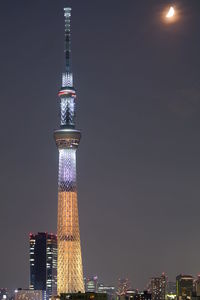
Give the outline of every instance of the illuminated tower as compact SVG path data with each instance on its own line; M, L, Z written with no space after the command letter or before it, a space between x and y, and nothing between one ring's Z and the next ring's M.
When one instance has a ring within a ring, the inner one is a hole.
M81 135L80 131L75 129L75 112L76 92L73 86L73 76L71 68L71 53L70 28L71 8L64 8L65 24L65 47L66 69L62 76L62 87L58 94L60 99L60 129L54 131L54 136L59 153L58 195L58 209L57 232L58 255L57 282L57 288L58 294L65 293L74 293L79 291L84 292L81 250L78 211L76 173L76 151L80 141Z

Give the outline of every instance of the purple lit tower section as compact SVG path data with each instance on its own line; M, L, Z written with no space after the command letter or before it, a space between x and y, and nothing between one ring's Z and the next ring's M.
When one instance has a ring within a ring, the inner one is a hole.
M71 33L70 26L71 12L71 8L64 8L65 24L65 47L66 69L62 76L62 87L58 94L60 99L60 129L54 131L54 136L59 153L58 195L58 209L57 232L58 259L57 266L57 286L58 296L62 293L67 293L84 292L81 249L78 212L76 175L76 151L80 141L81 135L80 131L75 129L75 112L76 92L73 86L73 76L71 68L71 43L70 39Z

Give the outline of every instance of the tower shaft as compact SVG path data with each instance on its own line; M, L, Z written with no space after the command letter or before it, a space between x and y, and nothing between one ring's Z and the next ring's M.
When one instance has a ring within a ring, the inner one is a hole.
M58 294L67 293L84 292L81 248L79 226L77 194L76 171L76 151L80 142L81 132L75 129L75 104L76 94L73 85L73 76L71 71L70 58L71 49L70 48L70 26L71 8L64 8L65 22L65 40L66 44L65 48L66 64L66 72L63 74L62 87L59 92L60 102L60 128L54 132L54 136L59 152L59 163L58 186L58 209L57 232L58 257L57 268L57 288Z
M76 149L59 149L59 166L58 189L58 226L57 230L58 244L58 276L57 280L58 289L58 293L71 293L81 291L84 289L83 284L82 261L81 252L78 211L76 179Z

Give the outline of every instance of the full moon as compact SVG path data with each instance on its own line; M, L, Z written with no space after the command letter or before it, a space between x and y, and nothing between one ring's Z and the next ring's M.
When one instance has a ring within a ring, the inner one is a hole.
M172 18L174 16L175 12L174 8L171 6L167 14L166 13L166 18Z

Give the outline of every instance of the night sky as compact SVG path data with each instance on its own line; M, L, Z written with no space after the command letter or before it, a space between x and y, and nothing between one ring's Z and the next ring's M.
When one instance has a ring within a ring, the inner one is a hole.
M74 80L78 95L77 106L77 128L82 129L82 138L77 156L78 162L79 211L84 271L85 276L98 275L100 281L110 284L116 284L119 277L128 277L135 288L144 288L149 278L165 271L171 281L181 272L196 275L200 272L199 254L200 250L200 77L200 0L179 1L141 0L78 0L74 1L54 0L1 0L0 13L0 129L0 175L1 179L0 194L0 234L1 238L0 257L0 287L29 287L29 232L47 231L56 233L57 211L57 187L58 153L53 137L53 130L59 126L59 101L57 93L61 85L61 74L64 69L64 27L63 6L72 6L72 47ZM177 8L180 20L172 24L166 24L162 19L162 13L172 2Z

